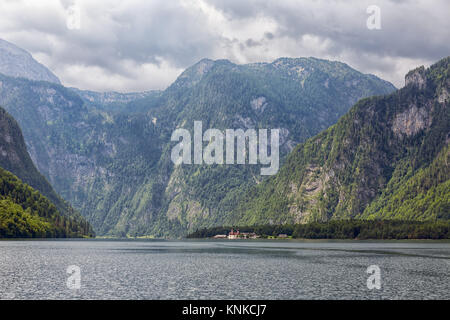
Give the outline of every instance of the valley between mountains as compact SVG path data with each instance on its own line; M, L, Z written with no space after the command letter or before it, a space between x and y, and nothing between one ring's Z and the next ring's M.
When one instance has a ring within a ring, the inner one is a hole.
M134 93L96 92L63 87L57 77L23 50L8 42L0 40L0 65L0 103L2 107L0 147L0 164L3 181L12 181L23 191L39 194L55 208L54 214L46 217L44 212L33 213L33 204L3 189L2 197L17 213L32 230L41 230L35 235L84 236L127 236L182 237L199 229L219 226L300 223L348 219L376 219L446 221L450 219L449 147L450 135L449 94L449 56L426 69L421 66L407 74L405 87L398 90L390 83L372 75L362 73L343 63L313 58L281 58L269 63L238 65L226 60L202 60L187 69L165 90ZM204 128L231 129L280 128L280 172L268 178L260 175L260 165L174 165L170 158L172 132L179 127L193 131L194 121L202 121Z

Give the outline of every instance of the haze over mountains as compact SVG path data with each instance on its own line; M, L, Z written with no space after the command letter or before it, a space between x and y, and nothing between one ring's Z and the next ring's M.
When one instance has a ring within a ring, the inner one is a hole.
M34 81L17 77L14 72L0 76L0 102L21 126L30 155L40 172L47 177L56 190L88 219L98 234L122 236L128 235L181 236L202 227L242 223L250 224L318 220L355 217L376 217L391 199L387 188L396 188L405 182L400 167L414 175L431 164L442 148L448 105L446 98L436 98L448 82L437 83L429 73L413 83L430 78L425 87L411 85L389 96L395 89L393 85L372 75L365 75L342 63L312 58L281 58L271 63L237 65L225 60L202 60L184 71L167 90L125 94L93 92L64 87L54 82ZM178 127L192 131L194 121L202 121L204 130L211 128L223 129L280 128L282 161L294 149L286 164L276 176L264 181L257 166L245 165L202 166L192 165L174 166L170 159L170 134ZM425 141L425 131L431 134L435 148L426 160L422 159L414 166L395 164L401 160L407 162L417 150L412 147ZM386 127L395 120L399 127L411 125L415 134L402 140ZM334 126L327 130L360 99L375 95L383 96L361 101ZM318 137L298 147L293 147L324 130ZM442 208L442 203L429 216L438 217ZM442 79L446 75L445 66L438 68ZM445 101L427 110L423 105L434 105L440 99ZM324 160L338 159L324 167ZM412 111L402 105L417 105ZM370 161L372 155L383 159ZM374 203L369 211L364 211L370 203ZM439 118L440 129L434 129ZM409 92L405 98L401 92Z
M50 82L60 84L60 80L46 67L38 62L26 51L7 41L0 39L0 73L8 76L25 78L33 80Z

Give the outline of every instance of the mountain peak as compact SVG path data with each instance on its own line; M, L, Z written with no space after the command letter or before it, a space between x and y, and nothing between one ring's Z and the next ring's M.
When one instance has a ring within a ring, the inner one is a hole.
M0 39L0 73L4 74L8 76L26 78L31 80L44 81L60 84L60 80L48 69L43 65L34 59L30 53L23 49L5 40Z
M337 123L294 149L288 157L284 165L276 175L260 184L243 197L233 214L241 217L233 225L262 224L272 221L276 223L298 223L346 219L417 220L448 220L449 179L448 160L450 153L448 124L450 120L448 111L450 58L446 57L427 69L420 67L409 72L405 78L407 86L390 94L360 100Z
M182 72L173 85L177 87L186 87L188 88L193 86L200 81L203 77L205 75L209 72L216 62L216 61L206 58L204 58L199 61L193 65Z
M408 72L405 76L405 86L411 85L416 86L420 89L422 89L426 87L426 81L425 70L424 66L422 66Z

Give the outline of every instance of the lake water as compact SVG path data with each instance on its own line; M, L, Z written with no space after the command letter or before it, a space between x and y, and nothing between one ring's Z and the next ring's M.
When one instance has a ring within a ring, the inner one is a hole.
M246 241L232 240L210 241L108 240L50 240L46 241L0 241L0 298L5 299L450 299L450 242L406 242L272 241ZM67 284L67 267L74 264L80 268L80 289L68 289ZM381 289L368 289L367 280L370 275L366 272L369 265L377 265L380 269Z

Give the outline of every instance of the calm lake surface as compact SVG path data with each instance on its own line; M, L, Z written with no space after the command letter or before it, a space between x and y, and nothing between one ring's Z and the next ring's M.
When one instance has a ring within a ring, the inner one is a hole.
M50 240L46 241L0 241L0 299L7 299L450 299L450 242L405 242L395 241L391 242L285 241L242 241L236 240L206 241L116 240ZM381 289L367 289L367 280L370 275L366 271L369 265L378 265L381 271ZM80 267L81 289L69 289L66 284L69 276L67 269L71 264Z

